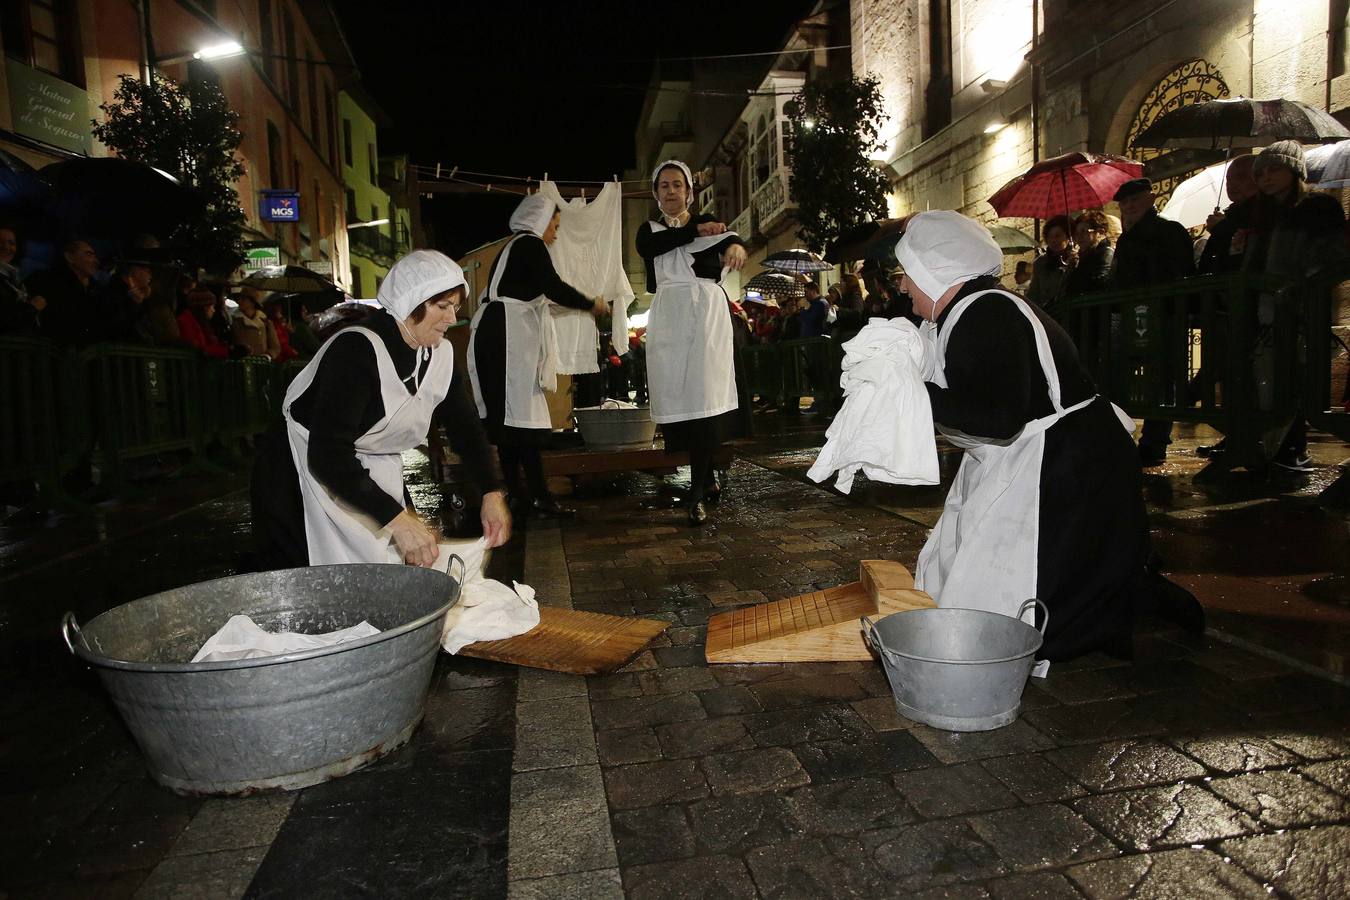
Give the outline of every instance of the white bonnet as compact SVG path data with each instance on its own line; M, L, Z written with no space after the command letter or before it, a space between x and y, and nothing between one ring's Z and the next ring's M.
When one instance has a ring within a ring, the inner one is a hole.
M951 286L985 275L998 275L1002 273L1003 254L987 228L966 216L951 210L936 210L916 214L910 218L895 250L896 259L903 266L905 274L935 303Z
M460 266L444 254L430 250L416 250L401 258L390 268L379 289L377 296L378 303L399 321L405 320L425 301L441 293L466 284L465 276Z

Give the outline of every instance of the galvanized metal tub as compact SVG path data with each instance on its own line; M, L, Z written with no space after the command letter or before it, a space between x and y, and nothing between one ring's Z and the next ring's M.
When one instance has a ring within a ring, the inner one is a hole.
M406 743L421 718L446 612L458 601L461 580L433 570L400 565L352 564L274 571L219 579L156 594L119 606L79 626L71 612L64 616L61 630L70 650L95 668L145 757L152 779L181 794L231 795L275 788L296 789L344 775ZM190 663L200 646L234 614L246 614L266 630L323 633L369 621L380 633L358 641L291 654L222 662Z
M592 407L575 409L573 413L588 451L607 452L650 448L654 440L656 424L651 418L650 409L646 407L631 408L613 408Z
M898 712L907 718L949 731L984 731L1010 724L1018 715L1022 693L1034 662L1034 653L1041 647L1049 613L1042 602L1030 599L1023 604L1016 618L986 611L958 608L918 609L891 614L874 622L865 616L861 622L868 641L880 656L893 692ZM1019 619L1032 605L1040 607L1044 615L1040 631Z

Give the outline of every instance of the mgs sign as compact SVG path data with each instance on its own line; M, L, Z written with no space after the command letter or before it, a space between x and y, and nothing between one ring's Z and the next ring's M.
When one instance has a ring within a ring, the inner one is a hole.
M299 191L263 191L260 205L260 216L263 221L276 222L284 222L299 221Z

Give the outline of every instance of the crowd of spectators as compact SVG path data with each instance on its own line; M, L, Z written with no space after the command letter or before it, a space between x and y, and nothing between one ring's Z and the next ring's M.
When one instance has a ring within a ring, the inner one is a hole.
M76 349L102 343L191 348L212 359L263 357L279 363L316 353L318 342L309 327L305 307L293 299L289 302L276 295L263 302L256 290L244 285L230 298L228 285L200 283L158 259L153 246L127 252L107 269L92 244L77 237L60 244L54 265L23 275L21 235L12 227L0 225L0 335L40 338L59 346Z

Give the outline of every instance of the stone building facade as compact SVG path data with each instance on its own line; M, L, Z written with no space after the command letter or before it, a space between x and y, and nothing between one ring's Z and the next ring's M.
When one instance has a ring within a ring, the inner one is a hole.
M1116 153L1147 161L1157 153L1130 148L1130 139L1160 115L1177 106L1226 96L1281 97L1300 100L1342 116L1350 109L1350 76L1347 72L1346 4L1337 0L1141 0L1096 4L1081 0L1031 0L851 0L853 72L880 78L892 138L882 159L894 184L892 211L898 215L930 208L954 208L986 221L995 219L987 197L1034 161L1077 150Z

